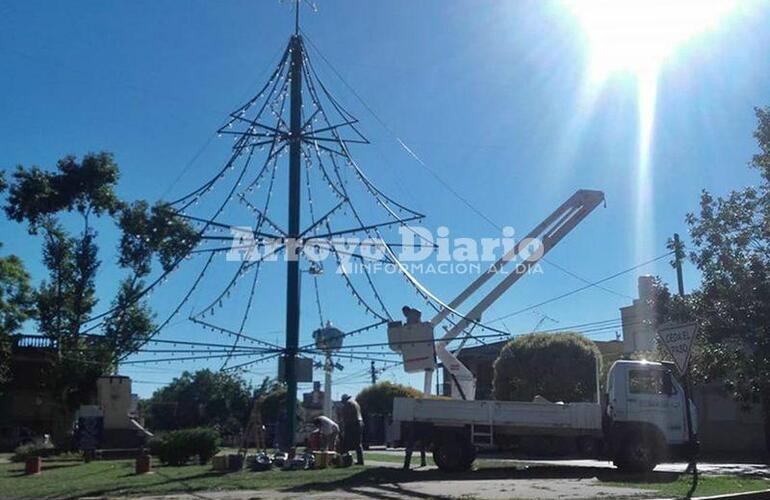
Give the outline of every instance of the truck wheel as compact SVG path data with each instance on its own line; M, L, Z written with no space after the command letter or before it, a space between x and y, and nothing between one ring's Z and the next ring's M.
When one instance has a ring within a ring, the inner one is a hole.
M657 464L656 457L656 449L653 442L637 434L632 434L625 439L619 451L619 455L615 458L614 463L622 472L635 473L647 473L652 471Z
M468 444L461 440L444 440L434 445L433 456L434 461L441 471L446 472L461 472L469 470L475 458L475 450Z

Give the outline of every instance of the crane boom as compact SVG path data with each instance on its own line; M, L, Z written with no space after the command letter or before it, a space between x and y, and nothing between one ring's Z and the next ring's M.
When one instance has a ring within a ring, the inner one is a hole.
M475 396L475 376L455 355L447 349L447 345L470 325L480 321L482 314L600 204L604 201L604 193L596 190L578 190L574 194L477 278L454 299L450 303L443 306L429 322L420 322L418 311L405 307L406 312L417 312L417 316L407 317L407 323L391 322L388 326L388 335L391 348L403 355L405 368L408 372L425 371L425 391L428 396L432 382L432 374L436 366L434 355L440 359L452 380L452 397L472 400ZM440 340L434 341L434 329L472 295L513 260L520 260L513 272L509 274L476 304L468 313L461 315L460 320L447 330Z
M529 254L518 264L513 272L509 274L451 328L443 336L435 345L436 355L442 362L452 378L452 397L459 395L462 399L473 399L475 395L475 377L446 346L472 323L480 320L482 314L570 232L604 200L604 192L593 190L579 190L573 195L521 240L483 274L473 282L450 303L448 308L442 308L430 322L434 326L438 324L506 265L525 250L529 250Z

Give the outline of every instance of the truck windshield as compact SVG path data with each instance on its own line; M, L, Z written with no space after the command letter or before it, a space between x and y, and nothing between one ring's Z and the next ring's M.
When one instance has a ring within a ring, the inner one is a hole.
M644 394L667 395L667 390L672 391L676 391L670 386L668 387L664 380L666 373L661 370L630 370L628 382L629 384L629 393L634 394Z

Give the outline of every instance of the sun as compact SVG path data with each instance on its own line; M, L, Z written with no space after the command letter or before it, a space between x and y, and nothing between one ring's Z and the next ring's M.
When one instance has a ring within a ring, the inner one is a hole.
M630 177L635 185L634 256L637 261L647 258L655 249L654 205L652 196L654 183L653 149L659 74L662 67L681 45L721 22L735 6L736 2L729 0L563 0L567 8L577 19L589 43L589 58L583 97L589 105L584 107L588 110L608 78L617 73L627 73L635 77L638 115L637 132L637 159Z
M578 20L590 44L590 61L589 74L593 81L602 81L615 72L628 72L646 79L655 75L667 58L671 56L682 43L717 24L736 5L734 0L566 0L566 5Z

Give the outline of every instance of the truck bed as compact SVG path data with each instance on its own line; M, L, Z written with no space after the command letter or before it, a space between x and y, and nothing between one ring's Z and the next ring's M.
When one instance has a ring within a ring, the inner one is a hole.
M403 398L394 398L394 421L411 422L429 422L439 426L490 425L502 432L525 434L537 434L543 432L554 435L596 435L601 433L602 421L601 405L596 403L571 403L492 401L479 401Z

